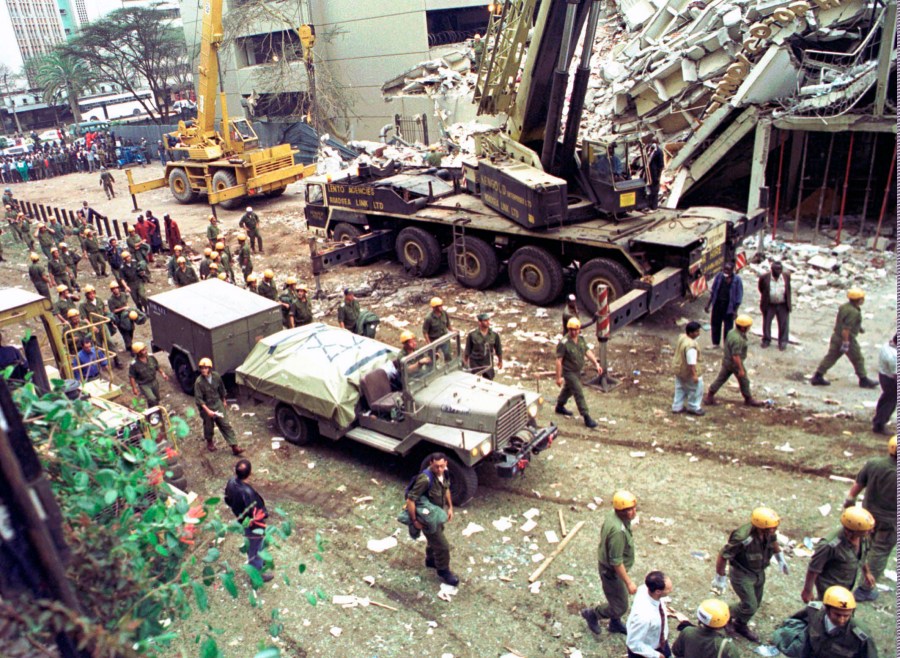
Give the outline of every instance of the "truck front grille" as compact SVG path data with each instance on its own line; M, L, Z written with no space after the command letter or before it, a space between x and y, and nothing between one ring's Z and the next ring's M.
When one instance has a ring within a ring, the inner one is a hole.
M294 163L292 154L286 157L270 160L256 165L255 172L257 176L274 171L291 167Z
M140 423L136 421L127 425L122 426L117 432L119 440L122 444L130 447L134 447L138 446L143 438L142 429Z
M524 399L520 397L512 403L512 406L503 413L498 419L496 429L496 448L500 449L505 446L509 439L522 429L527 426L528 419L526 405Z

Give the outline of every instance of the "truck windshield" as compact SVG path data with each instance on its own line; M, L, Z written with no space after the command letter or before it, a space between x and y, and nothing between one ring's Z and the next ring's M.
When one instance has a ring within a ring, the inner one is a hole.
M444 374L461 368L460 338L458 332L452 332L402 358L401 363L401 376L405 387L415 391L422 388L435 378Z

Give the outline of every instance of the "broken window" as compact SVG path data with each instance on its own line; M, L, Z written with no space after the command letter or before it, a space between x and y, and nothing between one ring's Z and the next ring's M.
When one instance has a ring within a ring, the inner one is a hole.
M486 7L481 6L450 9L426 11L426 15L429 47L453 43L459 43L471 38L477 33L484 35L489 17Z

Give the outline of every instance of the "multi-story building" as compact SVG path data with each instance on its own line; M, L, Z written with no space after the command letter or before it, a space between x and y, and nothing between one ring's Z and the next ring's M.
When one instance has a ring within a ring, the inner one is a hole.
M14 71L20 70L24 62L31 58L47 52L56 44L65 39L60 13L56 0L0 0L0 60Z

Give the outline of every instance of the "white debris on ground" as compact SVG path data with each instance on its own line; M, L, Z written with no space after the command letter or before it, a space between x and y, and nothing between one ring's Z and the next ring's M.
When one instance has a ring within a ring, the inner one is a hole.
M459 95L467 95L473 92L477 76L471 69L471 62L469 53L459 50L445 52L440 58L424 61L383 84L382 89L383 96L390 97L405 95L433 95L452 93Z

